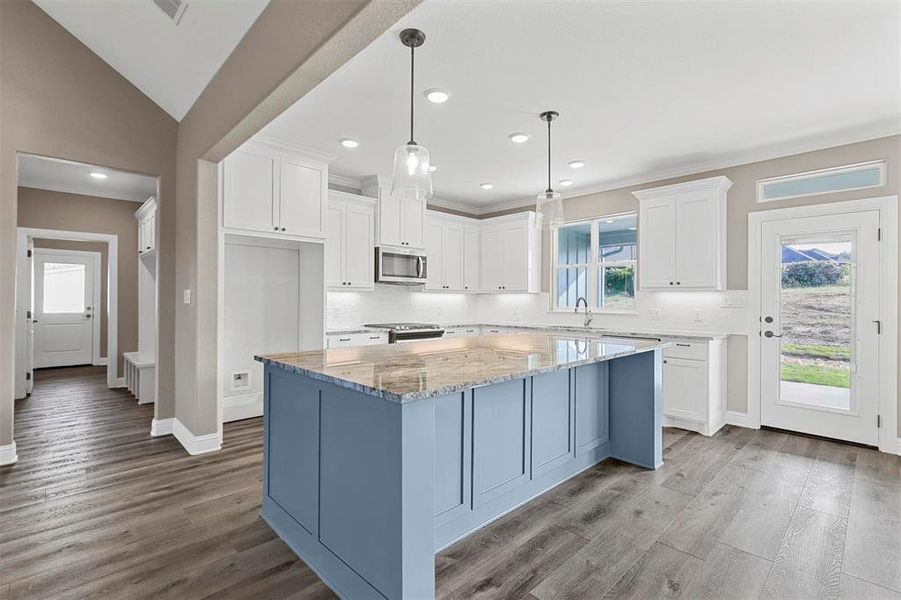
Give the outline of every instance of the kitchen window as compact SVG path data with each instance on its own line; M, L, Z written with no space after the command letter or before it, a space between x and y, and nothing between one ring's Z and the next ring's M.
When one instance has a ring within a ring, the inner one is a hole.
M573 310L579 297L585 297L593 310L634 312L637 253L637 217L636 212L571 223L558 228L554 231L553 276L553 310Z

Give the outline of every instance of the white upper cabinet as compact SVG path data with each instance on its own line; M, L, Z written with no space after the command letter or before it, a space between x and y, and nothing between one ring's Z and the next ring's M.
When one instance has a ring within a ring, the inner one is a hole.
M135 217L137 221L138 239L138 254L144 254L156 251L156 225L157 205L155 199L152 197L146 201L142 205L135 213Z
M223 227L246 232L257 232L277 236L325 239L327 231L327 186L329 157L274 141L256 139L245 144L226 158L223 163L222 194Z
M400 246L424 249L424 234L426 203L422 201L412 200L401 201L391 193L391 181L378 175L364 180L363 189L363 195L377 199L377 219L376 246Z
M480 236L478 226L464 226L464 253L463 276L463 287L464 291L475 291L479 290Z
M488 292L499 291L536 293L540 291L540 230L536 225L536 214L530 211L481 221L481 231L480 266L482 291Z
M720 290L725 289L725 267L726 195L733 182L724 176L710 178L633 192L639 201L639 278L642 290Z
M327 213L328 229L328 236L326 240L326 276L328 288L340 290L374 290L374 255L375 203L372 199L336 191L330 191Z
M464 291L476 291L476 287L468 288L465 283L466 257L466 233L468 221L477 222L473 219L451 216L435 211L426 211L425 246L428 263L426 289L430 290L463 292ZM477 252L477 247L473 250Z

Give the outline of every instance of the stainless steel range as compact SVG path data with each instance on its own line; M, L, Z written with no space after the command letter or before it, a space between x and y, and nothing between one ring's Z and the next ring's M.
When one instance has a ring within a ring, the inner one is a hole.
M377 323L375 324L366 324L365 327L367 327L387 330L389 335L389 343L400 343L416 341L426 339L441 338L444 334L444 329L435 324L411 323Z

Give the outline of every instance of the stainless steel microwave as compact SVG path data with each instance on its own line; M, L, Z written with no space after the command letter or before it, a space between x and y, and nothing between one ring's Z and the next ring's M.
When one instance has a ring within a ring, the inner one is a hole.
M427 258L421 250L405 248L385 247L376 247L375 268L375 282L382 283L416 285L421 285L426 283L428 264Z

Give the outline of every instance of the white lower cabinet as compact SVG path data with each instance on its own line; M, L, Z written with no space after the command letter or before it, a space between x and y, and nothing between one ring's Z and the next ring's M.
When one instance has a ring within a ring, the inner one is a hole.
M722 427L725 421L725 378L724 374L725 356L725 344L723 339L697 340L672 339L668 341L673 345L663 350L663 407L664 425L695 431L705 435L712 435Z
M330 334L326 336L326 347L330 349L334 348L386 344L388 343L388 334L385 332L362 332L356 333L341 334L343 333Z

